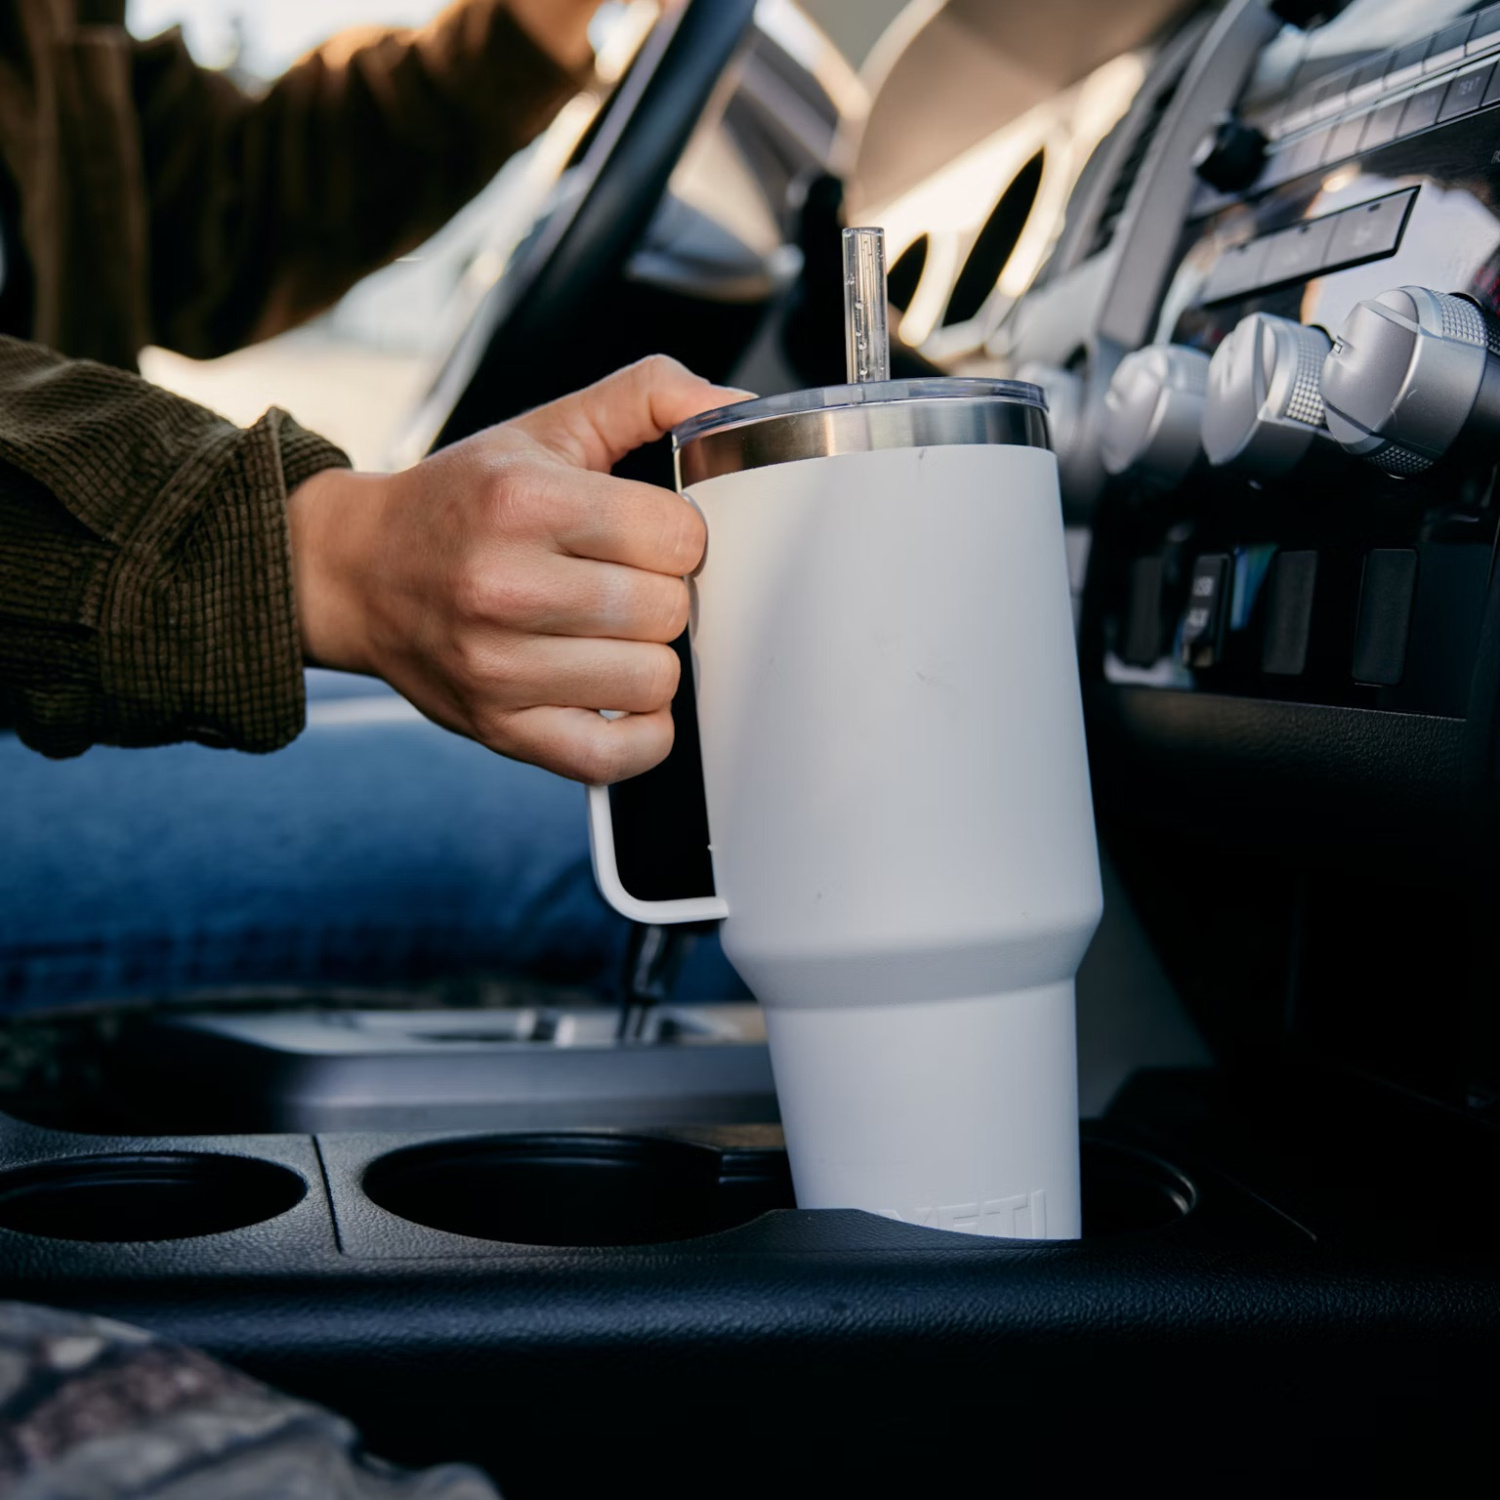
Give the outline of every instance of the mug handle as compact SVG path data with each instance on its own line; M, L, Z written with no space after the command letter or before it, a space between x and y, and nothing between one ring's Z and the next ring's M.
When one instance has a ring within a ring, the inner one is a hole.
M724 899L716 895L648 901L633 896L625 889L618 872L608 785L593 784L587 787L588 814L593 872L599 889L609 905L622 915L636 922L661 925L720 920L728 916L730 910Z

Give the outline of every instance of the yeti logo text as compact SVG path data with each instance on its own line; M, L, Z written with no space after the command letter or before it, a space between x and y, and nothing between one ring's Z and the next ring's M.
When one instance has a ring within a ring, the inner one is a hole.
M1047 1237L1044 1190L1036 1189L1027 1194L1019 1194L996 1199L906 1210L886 1209L878 1211L883 1217L916 1225L989 1236L1041 1239Z

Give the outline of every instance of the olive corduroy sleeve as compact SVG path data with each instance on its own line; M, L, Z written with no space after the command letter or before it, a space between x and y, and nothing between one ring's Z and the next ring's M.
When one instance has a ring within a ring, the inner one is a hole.
M95 743L143 745L189 740L253 751L272 751L296 737L304 720L302 669L289 556L286 497L305 477L349 462L342 452L274 408L248 430L122 370L63 357L24 341L0 337L0 713L32 747L52 756L76 755Z
M563 70L512 17L504 0L459 0L417 29L369 27L343 33L301 58L263 92L247 93L222 74L195 65L177 32L133 44L131 87L137 104L150 245L150 340L195 357L210 357L292 327L335 302L354 281L429 237L490 181L507 158L535 136L591 75Z

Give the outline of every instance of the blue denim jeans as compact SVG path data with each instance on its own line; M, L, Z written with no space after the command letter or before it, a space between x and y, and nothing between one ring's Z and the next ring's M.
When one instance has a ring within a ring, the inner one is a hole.
M535 768L511 762L421 720L398 696L371 680L315 671L308 675L309 724L299 741L273 756L257 757L187 745L148 750L96 748L77 760L52 763L0 734L0 1012L246 986L405 987L489 977L576 986L612 996L620 976L629 926L604 905L591 880L583 789ZM710 937L689 950L676 993L679 999L743 998L746 991Z

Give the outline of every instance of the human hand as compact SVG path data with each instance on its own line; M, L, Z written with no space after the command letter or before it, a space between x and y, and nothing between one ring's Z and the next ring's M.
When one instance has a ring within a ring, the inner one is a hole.
M509 0L509 12L533 40L569 71L586 67L592 62L593 54L587 29L601 0Z
M305 656L314 663L383 677L432 720L504 754L586 782L610 782L640 773L663 760L673 742L670 703L680 674L671 645L689 618L686 576L700 563L706 538L699 512L670 490L610 476L612 463L696 413L744 396L702 380L671 359L655 355L577 393L460 442L393 476L327 469L301 484L287 502L299 623ZM598 710L625 710L627 716L607 721Z

